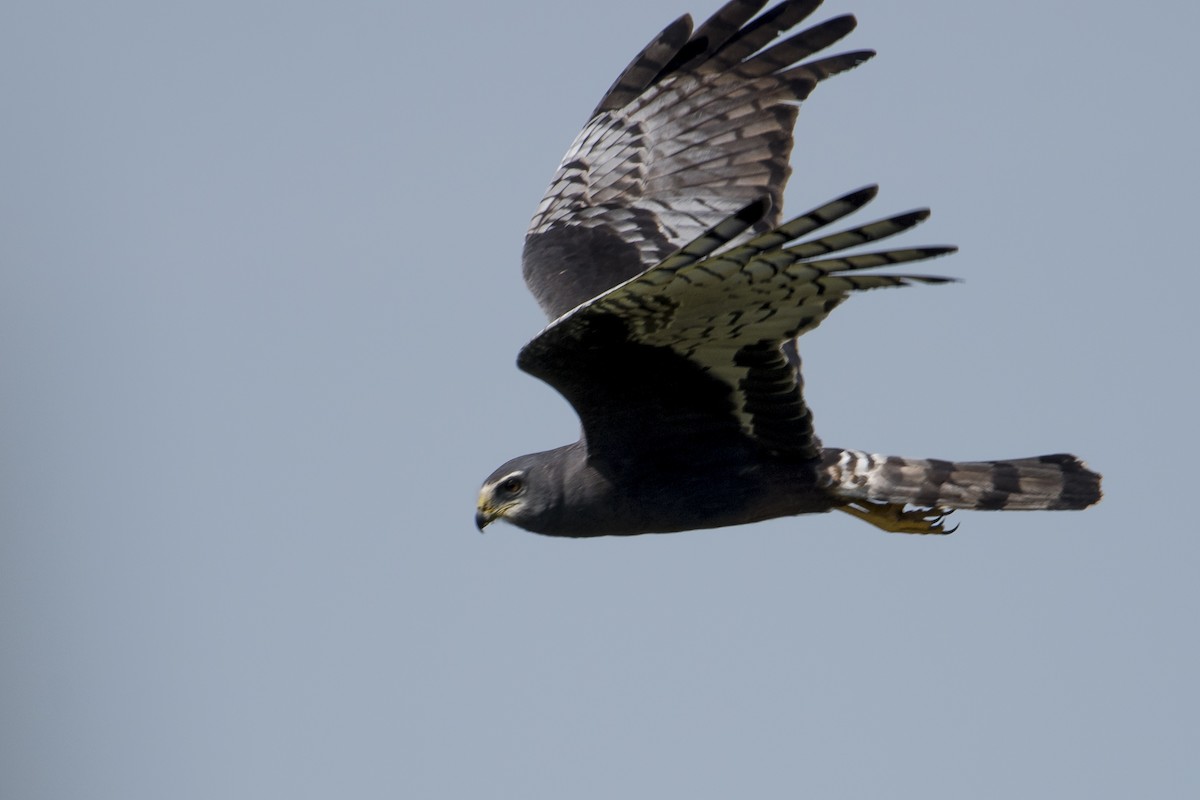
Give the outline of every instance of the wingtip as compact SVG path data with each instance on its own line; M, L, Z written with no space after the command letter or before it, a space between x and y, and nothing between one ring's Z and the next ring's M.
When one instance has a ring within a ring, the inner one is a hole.
M920 260L926 260L944 257L951 255L957 252L959 248L953 245L930 245L917 248L920 252Z
M880 189L879 184L869 184L850 192L838 198L838 202L848 202L860 207L868 203L877 197Z
M857 27L858 22L855 14L851 13L846 13L832 18L825 24L830 25L837 25L845 27L850 31Z
M678 32L677 29L683 29L689 37L694 30L694 21L690 13L684 13L678 17L664 28L660 33L660 37Z
M946 276L909 274L907 275L895 276L902 286L911 286L915 284L930 285L942 285L963 282L958 278Z

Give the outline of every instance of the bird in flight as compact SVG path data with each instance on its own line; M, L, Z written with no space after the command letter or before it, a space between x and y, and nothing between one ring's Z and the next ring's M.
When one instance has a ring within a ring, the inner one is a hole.
M873 50L821 55L856 27L854 16L842 15L786 36L815 10L821 0L784 0L760 15L766 0L731 0L696 30L686 14L660 32L620 74L564 157L528 229L522 260L525 282L552 322L520 351L517 366L559 390L581 418L581 438L573 444L512 459L489 475L479 494L475 519L480 530L498 518L539 534L574 537L684 531L742 524L778 517L839 510L893 533L946 534L945 516L953 510L1080 510L1100 500L1100 477L1073 455L1061 454L1006 460L962 462L889 456L822 446L804 400L796 338L811 330L855 291L947 282L947 278L869 270L931 259L956 250L946 246L844 252L906 232L929 216L927 208L831 231L829 227L871 202L877 187L858 189L784 221L781 210L799 104L824 80L870 60Z

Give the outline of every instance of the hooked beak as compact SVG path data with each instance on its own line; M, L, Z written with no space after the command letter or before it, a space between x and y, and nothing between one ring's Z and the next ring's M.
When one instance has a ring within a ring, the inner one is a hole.
M495 519L495 514L491 513L481 508L477 510L475 517L475 523L479 531L483 534L485 527Z

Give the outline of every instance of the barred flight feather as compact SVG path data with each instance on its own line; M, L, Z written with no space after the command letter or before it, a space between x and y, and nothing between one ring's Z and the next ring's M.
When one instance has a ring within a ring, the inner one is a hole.
M760 197L770 198L772 208L751 230L757 234L776 226L789 164L797 106L823 79L856 66L872 56L872 51L855 51L798 64L841 39L856 27L852 15L831 19L762 49L815 10L819 2L784 2L751 21L765 3L758 0L733 0L693 33L691 19L685 16L668 26L621 73L567 152L530 225L523 262L527 283L551 320L589 298L586 288L602 284L613 286L649 268L739 208ZM618 233L626 248L608 248L607 258L569 242L566 232L592 229L599 233L579 236L576 242L591 242ZM567 271L581 276L578 292L560 282L548 288L563 268L561 259L552 263L547 252L567 254ZM639 211L637 228L628 228L631 211ZM553 235L553 247L538 239Z
M743 27L723 45L713 57L697 68L701 71L718 70L746 59L764 47L780 35L808 17L821 4L821 0L807 0L807 2L782 3L773 7ZM760 8L765 3L755 3Z

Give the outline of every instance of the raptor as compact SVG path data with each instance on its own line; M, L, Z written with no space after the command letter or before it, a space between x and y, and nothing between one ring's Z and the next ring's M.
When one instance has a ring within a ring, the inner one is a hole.
M948 277L871 271L953 253L949 246L859 250L914 227L930 215L926 208L830 231L831 227L875 198L876 187L861 188L784 221L780 213L799 105L822 81L871 59L872 50L821 55L856 27L853 16L839 16L786 35L815 11L821 0L785 0L760 14L765 0L731 0L696 30L686 15L669 25L642 50L607 91L562 161L528 229L523 256L525 282L551 321L519 354L518 366L559 390L580 416L582 432L577 443L512 459L489 475L479 494L475 519L480 530L498 518L540 534L571 537L669 532L743 524L776 517L841 510L891 532L946 534L945 516L953 510L1080 510L1100 500L1100 476L1069 454L974 462L903 458L821 446L805 401L796 342L853 293L868 289L948 282Z

